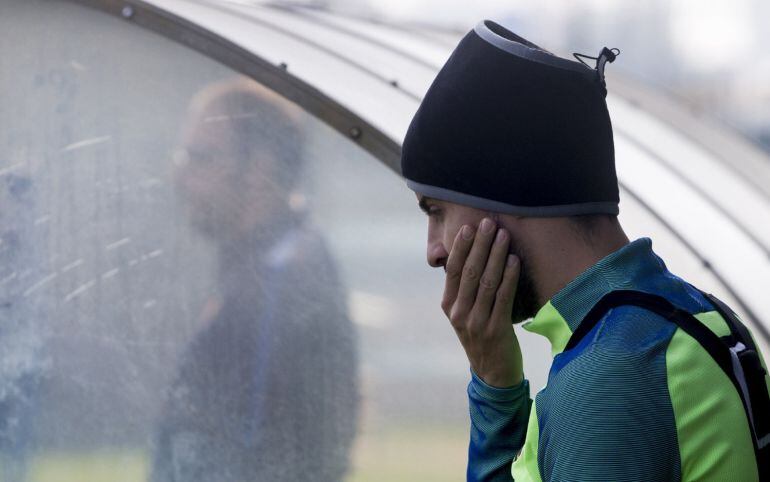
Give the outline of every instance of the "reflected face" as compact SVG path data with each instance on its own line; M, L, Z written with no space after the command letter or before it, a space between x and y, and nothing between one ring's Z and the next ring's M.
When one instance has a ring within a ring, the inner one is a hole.
M445 266L455 238L461 227L467 225L477 228L484 217L490 217L497 218L499 226L507 229L511 235L509 252L517 255L521 261L521 272L512 315L512 322L518 323L534 316L540 308L531 272L528 268L528 259L527 252L515 228L515 217L500 215L462 205L423 196L418 194L417 197L420 208L428 217L427 262L432 267L441 267Z
M205 118L196 120L186 131L183 138L182 147L175 156L173 168L173 178L176 189L188 204L192 223L196 229L209 236L217 238L229 238L247 233L261 223L274 208L277 196L265 173L269 171L270 159L266 154L254 159L243 159L245 149L239 149L228 122L209 122Z

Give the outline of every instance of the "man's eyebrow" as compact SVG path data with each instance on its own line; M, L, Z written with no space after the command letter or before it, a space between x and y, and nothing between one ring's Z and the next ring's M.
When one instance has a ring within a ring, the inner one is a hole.
M429 214L429 208L428 204L429 200L431 199L425 196L422 196L419 200L418 204L420 208L424 213Z

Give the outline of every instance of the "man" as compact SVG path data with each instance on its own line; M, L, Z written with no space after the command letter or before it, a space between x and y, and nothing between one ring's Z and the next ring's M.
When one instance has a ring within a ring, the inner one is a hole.
M294 481L307 479L330 482L341 480L346 471L357 419L357 364L354 330L346 311L345 294L331 258L324 243L303 212L296 186L303 161L302 120L296 107L251 80L233 80L210 86L194 98L183 137L183 150L176 156L173 174L177 189L190 208L193 225L215 245L219 254L219 295L208 302L203 312L203 327L185 352L161 418L154 452L153 480L189 482L204 481Z
M617 53L604 48L594 67L555 56L488 20L480 24L462 40L433 83L412 122L403 145L402 172L428 218L427 263L447 271L442 306L467 354L473 375L468 388L471 422L468 481L580 480L645 481L696 480L757 480L767 476L768 394L770 382L749 338L729 310L668 271L646 237L630 243L618 221L618 193L611 125L605 102L604 67ZM548 337L554 357L547 386L531 401L517 338L511 324L530 318L524 329Z

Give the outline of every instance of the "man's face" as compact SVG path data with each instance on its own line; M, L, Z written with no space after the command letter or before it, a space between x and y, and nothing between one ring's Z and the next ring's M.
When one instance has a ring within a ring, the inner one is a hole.
M236 237L254 228L254 223L260 223L274 207L276 197L272 184L265 174L270 166L267 154L244 162L228 122L208 122L204 119L196 119L183 136L182 148L174 159L173 176L175 187L188 204L192 223L202 233L217 239Z
M446 263L456 235L462 226L467 225L477 229L482 219L486 217L497 218L499 227L506 228L510 234L510 241L509 252L517 255L521 261L521 271L512 314L512 322L518 323L534 316L539 308L539 303L531 273L528 268L526 249L522 245L516 234L516 230L512 228L514 218L507 216L496 216L489 212L462 205L418 195L418 201L421 209L428 217L427 262L432 267L444 267Z

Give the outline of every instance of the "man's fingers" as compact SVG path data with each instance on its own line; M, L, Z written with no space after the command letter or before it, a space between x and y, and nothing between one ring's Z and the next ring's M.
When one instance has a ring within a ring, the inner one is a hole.
M487 260L486 266L480 279L474 306L473 311L477 319L482 320L488 320L493 306L498 289L501 285L501 280L506 264L509 242L509 233L504 229L498 229Z
M474 229L466 225L459 230L455 238L446 263L445 268L446 273L444 295L441 305L445 314L449 316L457 295L464 265L469 252L473 243Z
M502 321L506 323L510 323L515 298L520 274L520 259L515 255L509 254L506 261L506 265L500 286L497 291L492 311L491 320Z
M475 301L481 276L484 271L490 251L491 246L495 236L495 222L488 218L484 218L480 224L474 240L473 245L463 267L459 287L455 304L455 308L467 313L472 307Z

